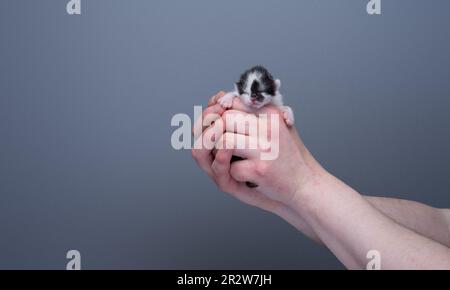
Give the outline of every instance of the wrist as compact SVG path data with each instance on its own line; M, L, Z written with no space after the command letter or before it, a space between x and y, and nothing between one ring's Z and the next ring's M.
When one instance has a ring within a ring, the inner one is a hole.
M300 180L302 180L299 185L289 204L290 207L301 215L312 214L315 212L320 211L320 207L329 199L329 195L335 193L331 189L336 187L338 180L332 175L324 170L311 172L307 179L303 176L296 177Z

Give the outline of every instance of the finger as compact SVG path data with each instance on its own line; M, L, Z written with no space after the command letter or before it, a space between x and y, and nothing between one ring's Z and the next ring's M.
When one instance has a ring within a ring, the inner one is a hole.
M195 148L200 148L200 147L204 148L208 150L211 150L219 148L224 148L219 145L217 145L220 140L225 132L223 120L219 118L209 127L203 132L202 137L197 139L193 145L197 147Z
M249 113L257 114L262 113L276 113L281 114L279 107L275 105L271 104L266 105L256 110L244 104L241 98L235 98L234 100L232 109Z
M253 199L251 197L255 192L247 187L244 183L239 183L237 180L233 179L230 173L231 159L233 155L232 150L225 149L216 150L217 152L211 167L213 172L213 178L216 183L221 190L230 194L236 198L240 200L249 204L252 204Z
M247 106L242 102L240 97L238 98L234 98L233 103L232 109L241 111L250 113L254 110L253 109Z
M236 180L232 178L229 171L230 169L230 164L233 153L232 150L222 149L223 150L218 150L214 160L211 167L214 175L214 179L218 186L221 190L226 192L235 193L239 186Z
M235 98L234 100L232 109L238 111L259 115L260 114L278 114L282 119L282 113L278 107L272 104L263 106L263 107L255 111L255 110L245 105L240 98Z
M225 122L226 131L229 132L247 135L254 136L258 136L258 118L255 114L251 114L244 112L236 110L227 110L222 116L222 118Z
M255 172L255 162L250 160L241 160L243 161L238 161L231 164L230 169L230 174L233 178L234 179L239 182L251 182L257 184L258 184L257 176Z
M201 137L194 141L194 148L192 151L193 158L195 159L200 168L206 172L211 177L213 177L213 173L211 168L214 158L212 154L212 149L214 149L217 143L221 138L224 132L224 127L222 119L218 119L214 124L205 130Z
M202 112L202 116L196 120L195 121L193 128L193 133L194 139L198 139L204 130L208 127L219 118L221 117L221 116L225 111L224 107L223 109L219 104L215 105L214 105L207 108Z
M259 158L260 154L260 150L258 148L257 138L250 136L228 132L224 132L215 146L218 149L225 149L232 150L233 155L240 157L244 159L254 159Z
M210 98L210 100L208 102L208 106L212 106L216 104L218 99L225 95L226 93L223 91L218 92L217 94Z

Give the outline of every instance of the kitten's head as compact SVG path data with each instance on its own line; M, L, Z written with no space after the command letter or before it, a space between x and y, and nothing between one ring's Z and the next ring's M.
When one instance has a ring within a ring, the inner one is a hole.
M245 105L246 105L252 108L258 109L262 107L271 102L274 97L279 93L280 86L281 84L280 80L274 80L273 76L262 66L255 66L242 74L240 80L236 84L236 89Z

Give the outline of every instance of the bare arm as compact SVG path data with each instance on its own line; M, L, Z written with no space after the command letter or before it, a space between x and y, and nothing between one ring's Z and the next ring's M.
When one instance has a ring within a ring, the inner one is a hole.
M400 224L428 238L450 247L450 226L449 209L439 209L428 206L424 204L413 201L398 199L378 197L365 197L373 206L385 215Z
M407 200L381 197L363 196L367 201L380 212L397 223L423 236L440 243L450 248L450 209L437 209L418 202ZM286 220L307 236L319 243L323 243L310 226L292 211L283 214L278 214Z
M226 149L220 149L214 156L209 149L193 150L194 158L222 190L229 193L241 201L277 214L310 237L321 242L332 251L345 266L351 269L366 268L368 251L375 250L381 254L381 269L450 269L450 250L447 246L449 211L433 209L424 205L412 202L378 198L365 198L350 187L330 174L319 165L308 151L293 128L288 129L282 121L278 134L280 154L275 160L260 160L260 149L248 150L241 150L235 146L234 140L241 139L247 145L252 138L260 138L252 132L226 125L232 123L233 118L246 113L241 111L228 111L224 113L213 107L206 109L223 114L212 124L204 124L207 128L202 135L196 138L196 142L201 142L213 131L218 144L227 143ZM260 185L255 189L249 189L244 185L247 181ZM244 160L230 164L232 155L241 156ZM278 114L277 110L269 107L260 111L271 114ZM239 102L232 107L239 110Z
M298 193L293 204L300 216L308 223L319 238L336 256L345 266L351 269L359 269L364 268L367 262L366 255L371 249L380 252L382 269L450 269L450 249L443 245L421 235L395 222L383 214L364 198L351 188L336 178L328 174L324 174L314 179Z

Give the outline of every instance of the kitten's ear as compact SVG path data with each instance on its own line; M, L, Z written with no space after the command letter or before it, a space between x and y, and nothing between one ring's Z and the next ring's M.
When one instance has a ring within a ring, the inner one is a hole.
M277 91L279 91L281 87L281 82L278 78L277 80L276 78L275 83Z
M238 86L238 85L236 82L234 85L234 89L236 93L239 93Z

